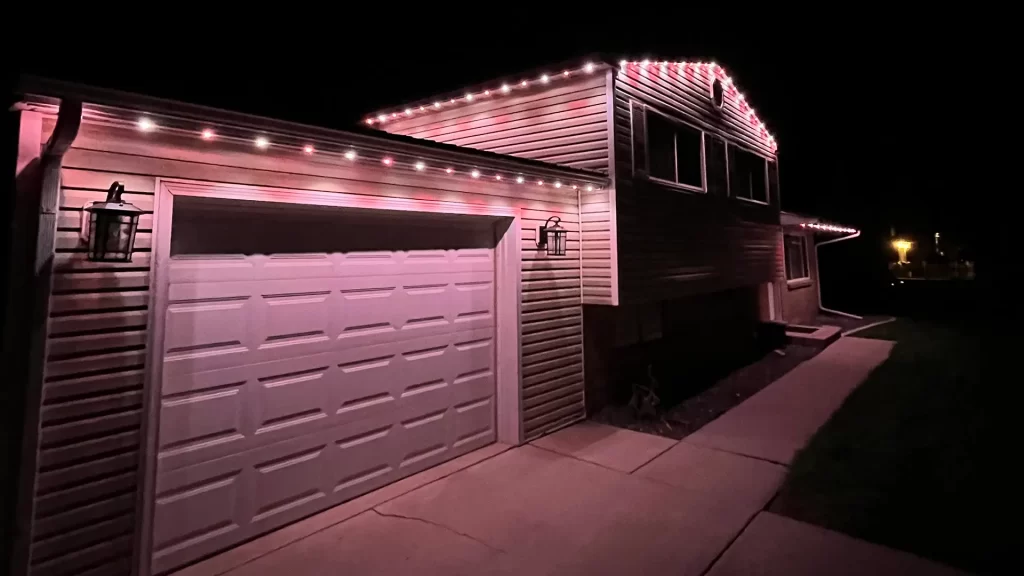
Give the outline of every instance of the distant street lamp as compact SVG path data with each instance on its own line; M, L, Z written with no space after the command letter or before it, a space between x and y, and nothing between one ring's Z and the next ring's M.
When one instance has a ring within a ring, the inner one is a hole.
M912 248L913 244L911 241L897 239L892 242L892 246L898 251L898 263L902 264L909 263L907 256L908 251Z

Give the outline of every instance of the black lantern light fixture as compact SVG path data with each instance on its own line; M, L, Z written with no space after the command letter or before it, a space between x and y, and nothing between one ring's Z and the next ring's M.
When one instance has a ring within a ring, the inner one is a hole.
M133 249L139 220L142 210L120 198L124 191L124 184L115 181L110 186L105 201L92 203L84 209L89 215L88 244L88 257L90 261L107 262L130 262Z
M564 256L566 253L566 243L567 231L560 226L560 218L556 216L551 216L539 230L537 244L538 248L546 248L548 256Z

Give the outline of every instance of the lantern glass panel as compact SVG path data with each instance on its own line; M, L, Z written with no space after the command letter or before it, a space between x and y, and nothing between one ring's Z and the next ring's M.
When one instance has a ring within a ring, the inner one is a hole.
M557 228L555 229L549 230L548 251L548 255L559 256L564 256L566 252L566 231L563 229Z
M106 261L125 262L130 261L138 222L138 214L93 211L90 217L90 226L92 230L90 241L90 259L96 261Z

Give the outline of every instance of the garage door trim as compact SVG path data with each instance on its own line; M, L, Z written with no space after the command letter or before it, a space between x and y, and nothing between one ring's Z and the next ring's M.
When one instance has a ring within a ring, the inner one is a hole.
M495 260L496 338L496 425L497 441L513 445L522 443L522 428L520 372L520 335L521 231L519 210L509 206L325 192L165 179L158 179L154 210L157 216L154 225L154 263L150 272L149 339L147 349L145 394L146 418L143 424L145 447L141 455L144 475L139 504L143 516L136 533L136 573L142 576L150 574L160 406L160 377L163 361L164 316L161 312L168 296L166 274L170 257L171 227L175 196L344 208L354 208L457 215L500 217L511 219L509 226L496 232Z

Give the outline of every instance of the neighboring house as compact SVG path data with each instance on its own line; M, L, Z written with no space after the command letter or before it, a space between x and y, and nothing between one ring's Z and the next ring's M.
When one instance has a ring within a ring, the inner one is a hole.
M494 441L518 444L585 417L585 392L600 395L608 356L616 346L692 328L695 308L710 322L729 314L738 333L762 320L787 318L786 272L774 141L720 67L700 64L607 64L595 61L377 114L366 123L395 133L328 130L138 96L35 80L25 82L16 111L18 135L16 222L3 363L15 382L27 382L14 573L87 574L164 573ZM89 211L117 181L124 185L126 201L142 209L130 262L114 263L89 259Z

